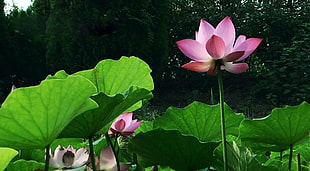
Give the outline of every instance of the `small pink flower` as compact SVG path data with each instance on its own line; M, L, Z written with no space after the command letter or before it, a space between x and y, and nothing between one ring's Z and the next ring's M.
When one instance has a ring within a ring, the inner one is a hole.
M100 154L100 170L109 171L117 171L117 164L116 159L113 152L111 147L110 146L103 149L102 150ZM123 171L127 170L130 166L129 164L120 163L120 170Z
M63 147L59 145L56 149L53 156L52 154L49 163L50 161L50 166L61 169L64 168L77 168L82 166L86 164L88 161L89 156L88 151L86 148L81 148L77 150L75 149L70 145L66 148Z
M124 113L117 118L115 122L113 122L109 130L109 134L120 134L124 136L128 136L132 135L137 128L143 123L139 121L136 120L138 119L132 120L132 117L133 113Z
M225 17L215 28L205 20L201 19L199 29L197 33L196 31L196 36L195 40L190 39L186 39L176 42L179 49L188 57L192 59L192 61L182 66L183 68L194 71L199 72L206 72L210 75L214 75L216 72L218 66L232 73L241 73L248 69L248 63L234 63L242 60L248 57L257 47L261 43L262 39L258 38L252 38L246 39L246 36L242 35L239 36L235 42L235 29L233 23L229 17Z

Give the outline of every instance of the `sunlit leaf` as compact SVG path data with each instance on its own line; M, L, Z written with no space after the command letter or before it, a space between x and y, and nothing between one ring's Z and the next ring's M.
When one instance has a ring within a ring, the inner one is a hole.
M73 75L80 75L90 80L97 86L98 92L102 92L107 95L124 94L131 86L135 86L149 90L153 90L154 86L152 78L150 74L151 70L145 62L138 58L133 56L131 57L122 57L118 60L107 59L101 61L96 65L94 69L78 72Z
M6 168L9 163L18 153L16 150L8 148L5 148L1 147L0 150L0 157L1 155L0 164L0 171L2 171Z
M245 120L241 123L240 134L242 141L253 148L269 150L274 151L282 151L287 149L291 146L299 143L309 139L310 121L310 106L306 101L297 106L287 106L284 108L278 108L273 110L271 114L264 118L258 119L249 120Z
M74 118L85 111L96 108L97 104L89 98L92 94L96 93L96 88L90 81L80 76L70 76L65 79L56 79L44 80L40 85L36 86L16 89L10 94L3 104L0 110L0 145L3 146L22 149L42 148L51 143Z
M30 171L39 170L37 169L43 170L45 165L44 163L40 163L36 161L32 160L18 160L14 162L8 165L10 166L7 167L7 171Z
M118 94L114 96L108 96L102 93L101 93L91 98L99 104L99 108L92 110L88 111L77 117L66 127L60 136L61 137L87 138L94 135L101 129L106 125L110 123L114 119L126 111L128 112L128 109L137 102L142 99L147 99L153 96L148 90L137 88L131 88L127 95Z
M176 170L195 170L205 168L211 165L212 161L214 160L213 153L214 150L220 143L210 142L207 143L201 142L196 138L191 136L186 136L182 135L179 131L171 130L163 130L159 129L157 130L153 130L145 133L141 133L134 137L131 141L129 145L129 149L137 154L139 164L145 167L156 165L168 166Z
M221 139L221 128L220 113L220 109L219 105L209 105L199 102L194 102L182 109L170 107L162 117L157 118L154 122L154 128L162 128L166 130L177 130L184 134L189 135L195 136L201 141L205 142L219 140ZM238 128L240 123L245 117L241 114L235 114L229 106L225 104L225 114L226 130L227 134L238 135L240 130Z
M77 75L82 76L92 81L96 86L99 94L91 98L99 104L99 108L86 112L76 118L65 128L60 137L87 138L93 136L99 132L106 133L100 130L121 114L125 112L131 112L141 107L141 100L148 99L152 97L151 91L154 87L152 78L150 74L151 71L147 64L140 59L135 57L123 57L118 60L104 60L98 63L94 69L78 72L72 75ZM65 77L66 74L60 71L53 77Z

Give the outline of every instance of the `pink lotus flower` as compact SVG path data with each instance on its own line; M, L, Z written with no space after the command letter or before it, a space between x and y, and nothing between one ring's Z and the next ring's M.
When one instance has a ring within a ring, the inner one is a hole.
M133 113L124 113L117 118L115 122L113 122L109 130L109 134L120 134L124 136L128 136L132 135L137 128L143 123L139 121L136 120L138 119L132 120L132 117Z
M54 155L51 155L50 161L50 166L61 169L64 168L77 168L82 166L86 164L88 161L89 156L88 151L86 148L81 148L77 150L75 149L70 145L66 148L59 146L57 147L54 153Z
M218 69L215 67L219 66L224 69L232 73L241 73L248 69L248 63L234 63L242 60L246 58L255 50L262 40L263 39L257 38L252 38L246 39L246 35L240 35L235 42L235 29L233 23L229 17L225 17L215 28L205 20L201 19L199 29L197 33L196 31L196 36L195 40L190 39L186 39L176 42L179 49L188 57L192 59L192 61L182 66L183 68L194 71L201 72L206 72L210 75L214 75Z
M111 147L110 146L103 149L102 150L100 154L100 170L109 171L117 171L117 164L116 159L113 152ZM127 170L130 166L129 164L120 163L120 170L123 171Z

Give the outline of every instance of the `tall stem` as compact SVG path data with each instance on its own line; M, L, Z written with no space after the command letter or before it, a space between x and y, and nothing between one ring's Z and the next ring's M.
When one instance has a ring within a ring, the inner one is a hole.
M92 137L91 135L88 139L89 141L90 155L89 153L91 160L92 170L95 171L96 171L96 166L94 154L93 142Z
M296 159L297 171L302 171L301 163L300 154L299 152L296 156Z
M45 148L46 157L45 162L45 166L44 171L48 171L49 169L49 164L50 156L49 152L50 148L50 145L47 145Z
M293 152L293 145L291 145L290 148L289 161L288 168L289 166L288 170L290 171L291 169L292 162Z
M111 140L108 134L105 135L105 136L108 143L111 147L116 160L117 166L117 171L120 171L120 165L119 160L117 156L117 154L114 148Z
M224 167L224 171L227 171L228 169L227 152L226 134L225 125L224 105L224 97L223 80L222 72L220 68L220 67L221 66L217 67L218 75L218 84L219 88L220 104L221 123L222 140L223 150L223 157Z

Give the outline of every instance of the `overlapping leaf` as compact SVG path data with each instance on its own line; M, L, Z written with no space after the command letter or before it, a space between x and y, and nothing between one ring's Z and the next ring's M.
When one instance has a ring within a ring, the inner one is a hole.
M21 159L23 160L18 160L12 163L11 162L7 168L7 171L28 171L43 170L45 165L43 164L45 163L40 163L36 161L32 160L25 160Z
M254 148L275 151L282 151L287 149L291 146L308 139L309 132L310 128L310 106L306 101L297 106L289 106L282 108L274 109L271 114L266 117L261 119L245 120L241 123L240 134L241 139L245 142L250 146Z
M234 142L230 143L229 142L227 146L228 148L228 153L227 151L228 157L228 164L231 169L231 170L238 171L254 171L252 170L259 171L276 171L277 169L272 167L264 166L263 166L255 159L255 155L251 153L251 152L248 148L244 147L238 147L236 143Z
M0 171L2 171L6 168L9 163L18 153L16 150L8 148L5 148L1 147L0 150L0 154L1 158L0 163Z
M73 120L62 133L59 137L65 137L86 138L94 135L102 128L122 113L135 110L141 106L141 100L153 97L150 91L154 88L153 82L150 73L151 71L147 64L141 60L135 57L123 57L119 60L104 60L98 63L98 64L94 69L83 71L73 74L76 75L82 76L92 81L96 86L99 94L91 98L99 104L99 108L84 113ZM53 77L65 77L65 73L59 72Z
M0 145L3 146L22 149L43 148L57 138L65 126L71 122L76 116L88 110L98 107L96 103L89 98L92 94L96 93L96 88L90 81L80 76L70 76L65 79L44 80L39 86L15 89L4 102L0 111Z
M145 133L141 133L134 137L131 142L129 146L130 150L131 150L137 154L139 163L140 164L145 167L156 165L168 166L176 170L193 170L202 169L210 166L214 159L213 154L214 149L219 145L219 143L211 142L206 143L200 142L197 138L190 136L186 136L182 135L179 131L171 130L165 130L157 129Z
M166 130L178 130L182 133L187 135L191 135L197 137L201 141L206 142L216 140L220 140L221 136L220 106L218 105L207 105L203 103L199 102L194 102L182 109L170 107L162 117L158 118L154 121L154 128L162 128ZM238 127L240 123L244 118L244 116L240 114L235 114L229 106L225 104L225 114L226 130L227 134L238 135L239 131Z

